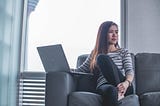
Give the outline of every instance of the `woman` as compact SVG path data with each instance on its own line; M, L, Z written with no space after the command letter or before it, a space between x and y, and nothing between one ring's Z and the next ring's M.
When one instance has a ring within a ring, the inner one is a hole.
M124 97L125 96L133 93L132 80L133 82L134 74L133 69L131 56L127 49L121 48L119 47L118 42L118 28L117 24L111 21L106 21L100 25L99 30L97 35L96 44L93 50L89 56L86 60L79 68L75 69L75 71L84 72L92 72L97 78L97 89L98 93L102 95L103 99L103 106L116 106L118 105L118 101Z

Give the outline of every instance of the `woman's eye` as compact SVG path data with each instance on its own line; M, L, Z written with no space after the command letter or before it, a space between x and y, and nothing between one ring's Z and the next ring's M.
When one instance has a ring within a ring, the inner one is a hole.
M113 33L113 31L109 31L108 33Z
M111 33L109 34L114 33L118 34L118 31L110 31L107 33Z

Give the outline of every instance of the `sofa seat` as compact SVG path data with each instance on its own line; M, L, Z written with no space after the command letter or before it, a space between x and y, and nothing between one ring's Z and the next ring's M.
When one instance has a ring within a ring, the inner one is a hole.
M145 93L141 95L140 95L139 99L140 97L140 102L141 106L160 106L160 99L159 101L160 97L160 92L147 92L149 93Z
M78 91L80 92L74 92L70 93L69 98L69 106L101 106L102 102L102 100L101 96L95 93L88 92L84 92Z
M129 95L119 101L119 106L140 106L139 103L140 105L139 100L139 99L137 95L135 94L131 94L133 95Z
M84 92L78 91L80 92L72 92L69 96L69 106L102 106L102 97L99 95L95 93L88 92ZM132 95L127 96L119 101L119 106L139 106L139 103L138 96L134 94Z

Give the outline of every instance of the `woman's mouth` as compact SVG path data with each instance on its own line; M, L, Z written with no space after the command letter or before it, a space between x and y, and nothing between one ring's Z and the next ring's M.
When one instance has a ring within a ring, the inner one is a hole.
M116 41L118 39L113 38L112 41Z

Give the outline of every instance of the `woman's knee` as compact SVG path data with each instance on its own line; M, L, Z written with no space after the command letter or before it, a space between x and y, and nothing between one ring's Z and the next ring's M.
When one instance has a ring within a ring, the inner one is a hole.
M106 55L104 54L99 54L97 57L97 63L102 63L100 62L104 61L104 59Z
M117 93L117 88L114 86L109 84L105 84L99 87L99 91L101 94L102 95L106 95L111 94L109 95Z
M118 95L117 88L116 87L112 85L113 86L109 86L107 89L108 94L111 95L116 94L117 93Z

